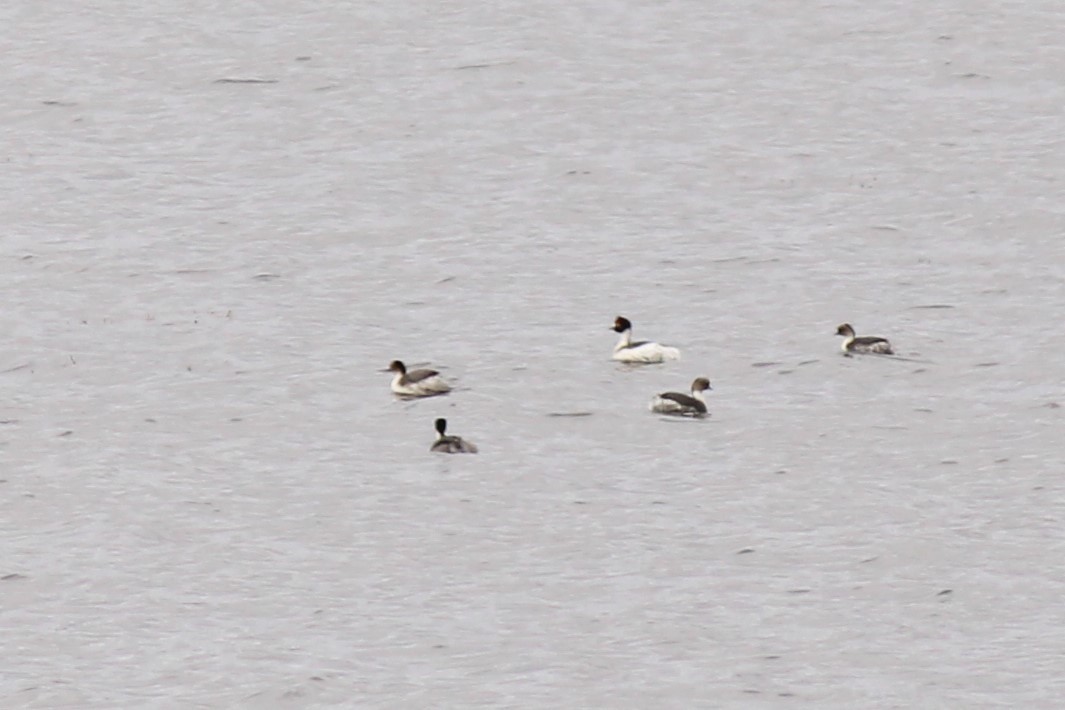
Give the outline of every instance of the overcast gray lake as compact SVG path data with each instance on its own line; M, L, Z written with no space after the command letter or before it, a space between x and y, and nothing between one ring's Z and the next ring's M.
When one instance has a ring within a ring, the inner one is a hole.
M5 708L1059 708L1065 693L1065 486L1062 479L1065 352L1065 7L1059 0L766 2L755 0L404 2L13 0L2 7L0 234L0 625L4 648L0 703ZM636 368L610 361L615 316L632 319L636 336L680 347L681 360ZM456 386L446 397L398 401L383 370L392 359L437 369ZM710 378L709 419L675 420L647 411L654 393L686 389L697 375ZM835 328L891 338L897 356L843 357ZM477 456L430 454L436 416L481 449Z

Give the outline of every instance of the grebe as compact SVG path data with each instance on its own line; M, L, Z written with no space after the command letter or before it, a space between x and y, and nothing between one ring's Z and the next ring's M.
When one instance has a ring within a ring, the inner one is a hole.
M692 382L690 395L676 392L667 392L659 394L652 399L649 407L652 412L683 416L703 417L707 415L707 406L703 395L704 391L712 389L709 380L704 377L699 377Z
M621 335L614 349L612 359L630 363L660 363L666 360L675 360L680 358L680 351L676 348L662 345L658 343L646 341L632 342L631 337L633 324L627 319L618 315L611 330Z
M856 337L853 327L847 322L837 327L836 335L845 336L841 348L845 354L856 353L894 354L890 342L885 338L873 336Z
M387 371L395 373L391 383L391 390L396 394L407 397L426 397L448 393L452 387L441 378L437 371L428 369L421 369L408 372L403 362L396 360L390 363Z
M435 421L435 428L438 434L438 438L432 445L430 451L434 452L454 454L455 453L478 453L477 447L471 442L465 441L461 437L453 436L449 436L445 434L447 422L445 418L437 418Z

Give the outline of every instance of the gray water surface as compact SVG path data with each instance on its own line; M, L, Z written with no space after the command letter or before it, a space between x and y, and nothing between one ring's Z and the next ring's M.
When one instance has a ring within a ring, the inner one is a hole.
M3 7L0 317L0 626L5 640L0 702L5 708L255 707L464 708L1058 708L1064 693L1062 425L1065 277L1064 8L1059 2L539 2L17 2ZM383 369L394 358L437 367L458 385L453 395L410 403L393 399ZM637 335L683 348L681 362L631 369L609 361L615 315L632 319ZM712 379L711 419L673 422L646 411L653 393L686 388L698 374ZM900 358L842 358L833 332L841 321L892 339ZM429 455L435 416L482 449L478 456Z

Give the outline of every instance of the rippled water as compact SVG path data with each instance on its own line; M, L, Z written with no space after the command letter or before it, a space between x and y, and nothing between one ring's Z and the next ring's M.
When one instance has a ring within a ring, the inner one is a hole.
M1062 6L1048 0L991 4L887 2L294 3L266 0L225 3L14 2L0 10L8 38L4 76L0 393L0 613L6 650L0 691L3 707L1056 708L1061 700L1064 490L1061 482L1065 269ZM412 403L393 400L383 368L394 358L437 366L459 386L451 396ZM681 362L631 369L609 361L616 314L633 319L637 335L682 347ZM654 392L685 388L697 374L713 380L710 420L669 421L645 410ZM840 321L892 339L900 358L842 358L833 332ZM434 417L480 446L479 456L430 456Z

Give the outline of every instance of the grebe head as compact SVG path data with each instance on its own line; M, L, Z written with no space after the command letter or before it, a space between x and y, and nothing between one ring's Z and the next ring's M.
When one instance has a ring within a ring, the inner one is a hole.
M691 388L692 392L701 392L712 389L710 382L706 377L699 377L693 381Z
M633 328L629 320L621 316L617 316L615 320L614 325L611 329L615 332L622 333Z
M856 334L853 328L849 323L845 323L838 326L836 333L836 335L840 335L846 337L852 337Z
M393 360L388 367L388 371L397 373L402 374L406 374L406 368L403 362L397 360Z
M445 434L447 424L446 419L442 418L437 418L434 423L435 429L442 438Z

